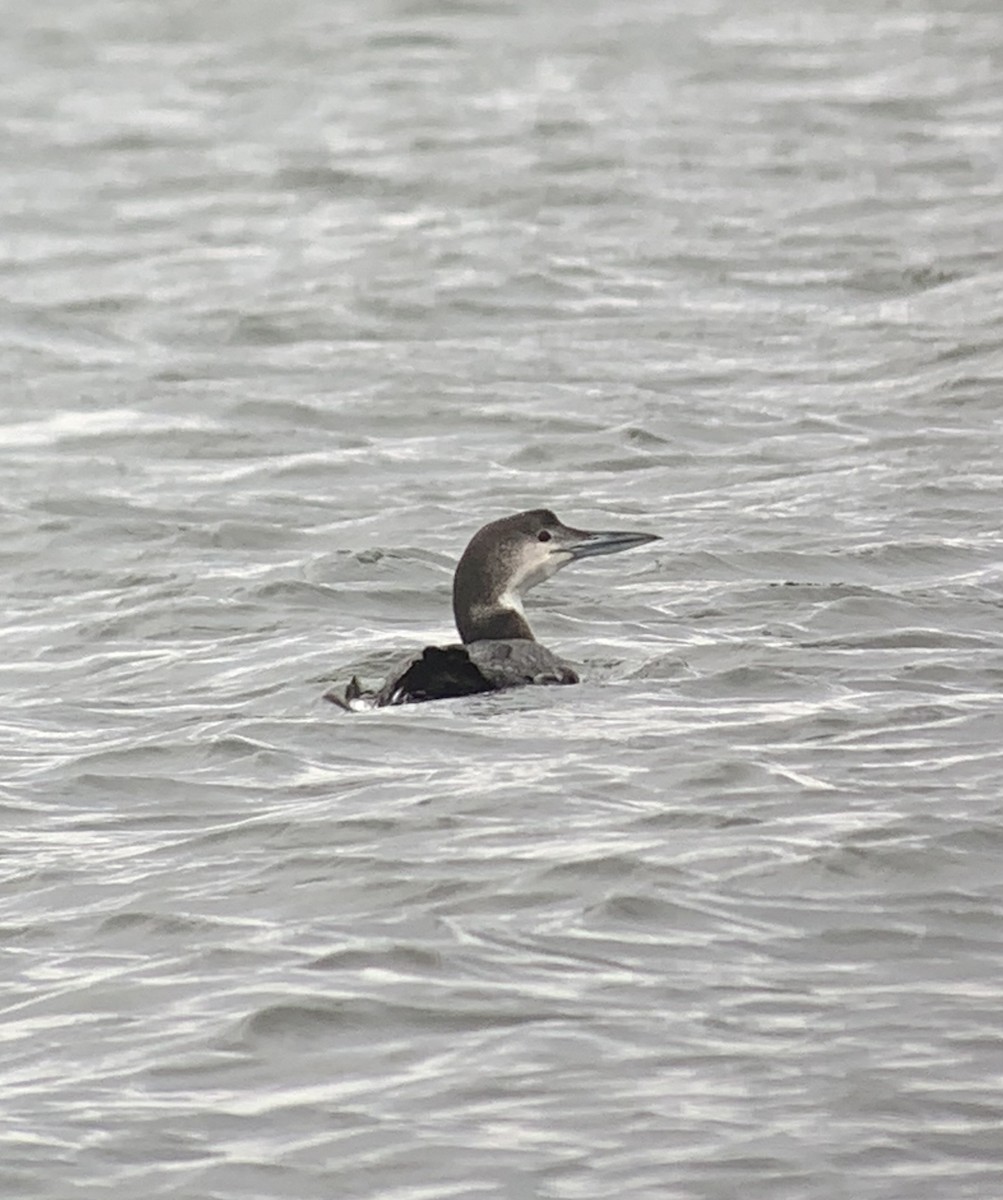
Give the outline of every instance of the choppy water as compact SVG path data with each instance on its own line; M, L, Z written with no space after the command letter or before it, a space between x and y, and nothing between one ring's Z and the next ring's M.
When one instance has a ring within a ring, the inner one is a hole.
M1003 697L1003 446L1003 17L997 1L741 4L738 0L220 4L13 0L0 53L3 405L0 511L5 590L0 1195L23 1198L608 1200L984 1200L1003 1193ZM585 684L347 717L318 699L330 681L378 671L402 649L450 637L449 582L456 555L483 520L544 503L573 524L651 529L664 543L565 572L530 598L537 635L585 668Z

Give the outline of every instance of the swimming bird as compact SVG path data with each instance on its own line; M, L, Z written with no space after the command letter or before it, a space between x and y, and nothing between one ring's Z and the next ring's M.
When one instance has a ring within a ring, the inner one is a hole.
M482 527L471 539L456 568L453 585L453 612L462 645L429 646L399 662L378 690L366 692L355 675L342 695L332 689L325 697L345 709L354 710L459 697L531 684L573 684L580 681L575 668L536 641L525 616L522 600L524 593L572 561L618 552L659 539L653 534L623 531L590 532L565 526L549 509L536 509L498 519Z

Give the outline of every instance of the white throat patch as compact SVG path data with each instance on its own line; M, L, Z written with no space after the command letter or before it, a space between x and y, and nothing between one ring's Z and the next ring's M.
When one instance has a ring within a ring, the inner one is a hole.
M516 591L507 588L497 599L497 605L506 609L513 610L522 616L526 616L522 601L521 595Z

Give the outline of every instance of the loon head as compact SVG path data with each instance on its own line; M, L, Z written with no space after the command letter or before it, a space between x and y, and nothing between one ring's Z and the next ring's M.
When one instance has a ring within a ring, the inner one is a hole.
M534 639L522 609L522 594L570 562L587 557L613 553L659 539L653 534L623 531L590 532L565 526L550 509L537 509L502 518L486 525L473 536L460 560L454 576L453 607L458 630L463 643L489 639Z

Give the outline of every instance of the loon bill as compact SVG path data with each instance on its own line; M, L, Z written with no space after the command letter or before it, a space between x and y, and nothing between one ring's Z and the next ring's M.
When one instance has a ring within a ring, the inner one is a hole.
M355 676L342 694L332 689L324 697L345 709L355 710L459 697L532 684L575 684L580 678L572 666L536 641L523 611L522 594L570 562L589 557L614 553L660 539L654 534L623 531L589 532L565 526L550 510L538 508L489 522L474 535L458 563L453 582L453 612L462 644L427 647L401 661L377 691L365 691Z

